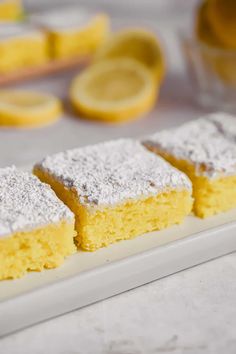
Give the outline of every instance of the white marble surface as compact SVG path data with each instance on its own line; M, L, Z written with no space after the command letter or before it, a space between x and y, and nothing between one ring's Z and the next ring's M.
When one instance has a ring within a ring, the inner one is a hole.
M7 354L110 354L152 354L156 353L193 354L203 353L222 354L235 354L236 347L236 254L232 254L163 279L66 315L32 327L0 340L0 354ZM137 136L152 132L161 128L184 122L201 114L202 110L193 103L191 89L183 73L183 68L171 28L159 25L166 45L169 64L169 74L163 86L159 101L153 113L144 119L128 125L114 126L101 125L75 119L68 113L55 126L34 130L0 130L0 167L11 164L24 165L29 164L49 153L91 142L91 136L93 136L93 142L121 136ZM36 88L55 93L64 98L73 73L25 84L24 88ZM150 21L149 26L156 29L157 24ZM144 25L149 21L142 20Z

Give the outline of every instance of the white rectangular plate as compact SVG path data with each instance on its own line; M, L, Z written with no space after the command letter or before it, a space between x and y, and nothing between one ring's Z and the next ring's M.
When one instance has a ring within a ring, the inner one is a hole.
M123 241L92 253L80 252L67 259L63 266L57 269L45 271L41 273L31 273L21 279L0 282L0 337L36 323L73 310L171 274L223 255L236 251L236 209L232 211L204 220L191 216L180 226L174 226L168 229L143 235L132 240Z

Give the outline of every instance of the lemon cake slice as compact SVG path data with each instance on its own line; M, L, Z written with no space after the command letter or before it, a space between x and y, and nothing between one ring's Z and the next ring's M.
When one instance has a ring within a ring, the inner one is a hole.
M46 35L42 31L35 27L31 25L23 23L18 23L4 22L0 24L0 73L8 73L22 68L26 68L42 64L48 61L48 44Z
M174 166L187 174L193 183L194 209L195 214L200 217L207 217L230 209L236 207L236 118L223 113L211 114L197 120L189 122L177 128L172 129L159 132L143 140L144 145L152 151L162 156Z
M218 130L226 139L234 143L236 143L236 116L224 113L214 113L216 114L212 114L208 115L208 119L212 122L214 123Z
M186 175L174 168L161 158L145 149L139 142L128 139L122 139L71 150L47 157L41 162L35 165L34 172L41 180L51 185L59 197L76 214L77 244L86 250L92 251L120 240L129 239L149 231L162 229L174 224L181 223L186 215L190 212L192 207L191 188L191 183Z
M44 268L53 268L59 266L63 261L65 257L73 253L75 249L73 240L74 236L74 215L57 197L51 188L47 185L41 182L37 177L25 172L19 171L14 167L0 168L0 280L4 279L21 277L29 270L40 271Z
M0 3L0 21L12 21L20 19L20 15L21 16L23 12L23 8L22 1L20 0L1 0Z
M64 8L38 13L30 16L30 22L41 27L48 35L52 57L57 58L66 58L78 55L88 55L93 53L106 38L109 30L109 19L106 14L93 12L76 6Z

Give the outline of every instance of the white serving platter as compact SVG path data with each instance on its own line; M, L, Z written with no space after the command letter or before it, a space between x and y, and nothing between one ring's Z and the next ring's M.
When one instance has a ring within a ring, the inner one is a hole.
M57 269L45 271L41 273L31 273L21 279L0 282L0 337L39 322L82 307L125 291L166 276L232 252L236 251L236 209L204 220L189 216L181 226L174 226L168 229L143 235L132 240L123 241L92 253L80 252L67 259L63 266Z

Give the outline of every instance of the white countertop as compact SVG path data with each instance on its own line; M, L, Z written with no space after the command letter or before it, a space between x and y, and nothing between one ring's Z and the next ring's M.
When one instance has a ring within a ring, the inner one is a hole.
M10 354L120 354L189 353L236 354L236 253L221 258L179 273L85 308L35 326L0 340L0 354ZM162 29L162 36L168 44L166 49L170 67L168 76L162 88L160 98L154 111L145 119L127 125L115 126L88 122L74 118L68 113L55 125L45 128L33 130L0 130L0 166L15 164L19 166L31 164L47 154L69 148L103 140L105 135L108 139L124 136L140 136L168 126L180 124L201 114L202 110L193 103L191 88L182 70L183 66L171 30L167 28ZM53 78L37 80L33 83L28 83L22 86L56 93L61 97L66 98L66 89L74 73L70 73ZM157 27L152 22L149 27Z
M0 340L0 353L5 354L42 354L46 353L55 354L153 354L166 353L183 354L221 353L234 354L236 346L236 336L235 332L236 324L235 298L236 288L235 275L236 269L236 258L234 254L210 262L149 284L128 292L25 330Z

